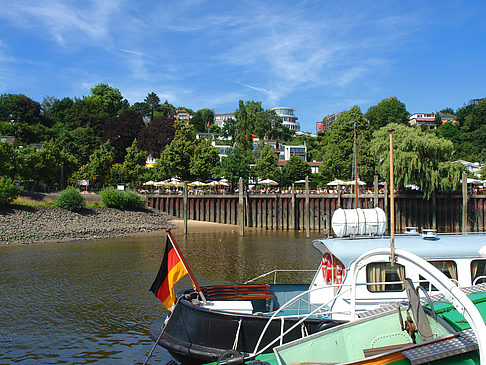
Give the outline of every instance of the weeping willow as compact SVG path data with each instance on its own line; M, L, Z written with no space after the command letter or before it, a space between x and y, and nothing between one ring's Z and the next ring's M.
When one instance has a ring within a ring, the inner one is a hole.
M453 152L453 146L452 142L443 138L439 138L433 133L416 128L395 124L391 124L376 131L371 142L371 150L378 162L377 171L380 176L390 182L389 137L388 129L393 127L394 165L394 180L397 188L402 188L410 184L418 185L425 196L428 200L434 191L448 192L454 190L460 182L461 168L458 164L452 164Z

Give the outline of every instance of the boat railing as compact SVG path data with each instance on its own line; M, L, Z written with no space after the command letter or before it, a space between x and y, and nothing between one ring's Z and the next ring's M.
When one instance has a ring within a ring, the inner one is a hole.
M484 276L479 276L475 278L473 282L473 286L476 285L477 285L478 281L481 280L486 280L486 276L482 275ZM484 281L483 282L484 284Z
M245 282L244 283L244 284L248 284L256 281L257 280L273 275L273 284L277 284L277 275L278 273L287 272L302 273L311 272L315 273L315 270L297 269L276 269L260 275L256 277Z
M271 322L277 318L282 321L285 316L277 316L280 312L294 303L302 297L313 291L320 290L324 288L343 287L347 285L341 284L331 284L324 287L314 287L303 292L288 301L272 314L272 315L268 320L259 337L251 357L256 356L262 353L272 346L275 343L280 340L281 344L285 335L289 333L304 322L304 321L318 313L322 315L327 314L328 317L333 314L332 311L328 310L329 305L339 297L351 290L351 285L349 289L341 288L335 296L328 301L316 307L315 309L308 313L297 317L301 317L302 318L285 331L282 323L282 326L280 335L274 339L259 351L258 349L265 334ZM322 311L323 307L327 310Z

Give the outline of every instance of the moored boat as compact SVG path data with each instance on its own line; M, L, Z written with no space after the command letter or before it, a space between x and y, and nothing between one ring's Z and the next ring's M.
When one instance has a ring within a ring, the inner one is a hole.
M388 245L390 238L376 230L377 224L371 226L348 219L346 230L356 233L348 237L329 238L313 241L312 245L319 251L322 260L311 282L306 284L279 284L274 281L262 284L249 283L237 285L209 286L201 288L205 301L193 288L178 293L178 299L167 318L155 321L149 333L178 360L184 363L204 363L218 360L236 352L245 355L261 351L268 352L274 347L360 317L361 313L391 302L398 302L406 298L403 280L406 277L433 294L436 288L421 276L419 272L408 266L396 265L392 268L389 263L381 261L371 263L355 277L348 275L351 265L364 251ZM397 246L425 258L460 286L466 287L486 280L486 259L480 256L480 249L486 245L486 235L437 235L430 231L422 235L413 233L395 236ZM349 289L357 283L353 300Z

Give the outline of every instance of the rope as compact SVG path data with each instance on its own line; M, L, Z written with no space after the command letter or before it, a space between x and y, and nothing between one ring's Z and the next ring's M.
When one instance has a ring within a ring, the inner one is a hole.
M162 324L161 331L158 337L154 343L154 344L151 349L144 362L143 361L143 365L146 365L148 361L152 355L163 333L163 330L164 324Z
M236 334L234 342L232 349L235 350L236 350L238 343L239 335L242 322L242 319L240 319L238 324L238 328Z

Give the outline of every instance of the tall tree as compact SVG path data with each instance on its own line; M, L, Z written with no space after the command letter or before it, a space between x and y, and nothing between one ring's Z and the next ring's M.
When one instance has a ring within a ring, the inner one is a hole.
M311 168L309 164L303 160L298 156L292 156L291 158L284 167L282 173L282 185L289 185L296 181L303 179L307 176L311 176Z
M260 142L259 146L254 150L255 160L256 160L254 170L256 175L261 179L270 179L278 181L280 180L280 171L277 165L278 159L275 152L272 147L267 144Z
M175 136L169 145L165 147L155 168L155 173L158 179L162 179L177 176L184 180L190 180L192 176L190 172L190 162L196 147L196 143L195 132L193 126L182 121L177 120L175 123Z
M92 96L91 97L99 100L101 104L102 111L106 113L110 117L116 116L123 110L128 108L129 104L127 100L123 98L123 96L119 90L110 86L106 84L99 84L91 89Z
M391 124L374 132L374 136L371 145L373 153L380 162L377 167L380 176L390 181L390 170L389 147L390 141L388 129L394 128L393 136L394 158L394 179L396 186L400 188L411 183L419 186L425 197L429 198L434 191L451 191L459 184L461 168L458 164L451 163L453 151L453 143L442 138L438 138L435 134L428 131L423 132L419 129L397 124Z
M129 181L132 183L138 182L145 171L145 165L146 161L147 153L139 148L138 144L136 139L134 139L132 145L126 148L126 153L124 162L123 167L124 172Z
M206 109L201 109L197 111L193 117L190 122L194 127L197 132L207 132L209 126L213 124L214 120L214 110Z
M0 177L7 176L13 179L16 175L18 171L18 157L17 152L14 146L9 143L4 142L0 142Z
M404 104L398 100L395 96L388 98L384 99L375 106L370 107L364 117L370 122L371 129L377 129L382 127L390 123L397 123L407 125L409 120L409 114Z
M193 177L197 179L203 180L207 180L211 175L212 177L214 167L218 164L219 161L218 150L212 146L208 141L204 140L200 140L195 148L194 154L190 162L190 172Z
M96 149L90 156L87 168L87 173L89 177L91 183L92 183L99 188L106 186L110 176L110 172L114 161L114 150L109 141L107 141Z
M231 182L233 187L237 186L237 183L240 177L245 181L248 181L249 176L250 172L250 165L253 161L251 155L251 151L244 151L241 146L237 144L230 150L227 157L223 158L222 165L222 174Z
M250 102L244 103L242 99L239 102L239 108L235 111L236 123L236 133L233 140L236 144L240 146L240 149L244 152L250 151L252 147L252 138L251 136L252 132L250 128L250 121L249 116L247 110L247 104Z
M323 164L320 169L323 181L329 181L334 179L351 180L354 175L354 125L351 121L356 122L357 135L358 165L358 176L366 181L371 181L373 177L375 161L369 150L369 142L371 138L370 129L366 120L362 115L359 107L355 106L348 111L342 112L332 126L331 130L325 135L323 143L325 147L322 157Z
M160 99L156 93L152 92L147 95L147 96L144 100L145 103L149 106L150 114L150 121L152 121L154 117L154 113L155 111L158 107L160 103Z
M146 151L155 158L159 158L161 153L166 146L171 143L175 136L175 132L174 119L167 116L163 116L155 118L155 119L141 130L137 139L140 148Z
M115 151L115 162L119 163L123 162L127 149L137 137L141 131L145 126L142 114L134 110L124 110L117 116L106 119L103 128L103 135L102 140L105 141L110 140L110 143Z

